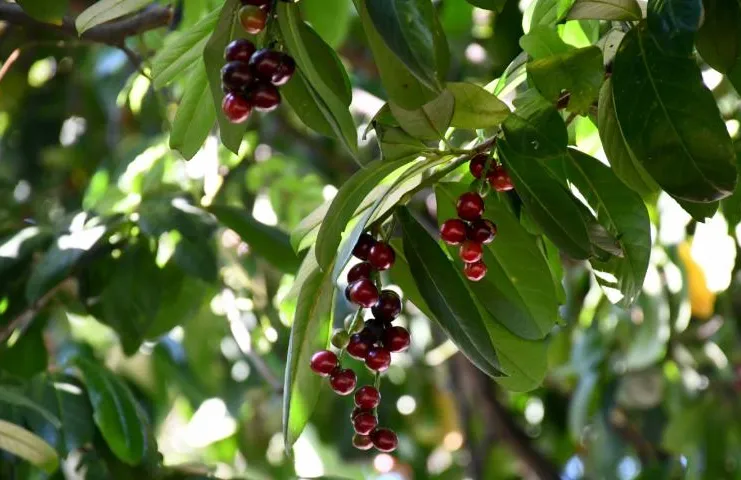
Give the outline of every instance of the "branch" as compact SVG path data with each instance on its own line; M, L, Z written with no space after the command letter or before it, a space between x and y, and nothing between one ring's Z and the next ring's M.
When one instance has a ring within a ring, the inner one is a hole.
M20 328L21 332L26 330L38 313L42 311L54 298L58 292L69 287L75 280L68 278L58 284L37 300L6 325L0 332L0 345L6 342L13 332Z
M149 6L138 12L126 17L99 25L79 35L75 26L75 19L71 17L63 17L61 25L53 24L39 21L26 14L20 6L14 3L0 2L0 20L40 33L53 33L65 37L74 37L93 42L119 47L123 44L126 38L140 34L147 31L166 26L172 21L173 13L171 8L154 5Z

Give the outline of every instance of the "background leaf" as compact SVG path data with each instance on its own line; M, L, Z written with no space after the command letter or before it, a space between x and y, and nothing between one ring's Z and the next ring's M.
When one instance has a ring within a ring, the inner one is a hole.
M216 111L206 75L205 65L199 61L194 68L173 122L170 137L170 147L177 150L187 159L193 158L205 141L216 121Z
M457 83L448 83L446 87L452 94L454 98L454 112L450 123L453 127L467 129L487 128L500 125L509 114L510 110L503 102L480 86L474 84L461 82Z
M503 123L502 128L508 143L514 151L521 155L539 158L546 158L565 154L568 142L568 134L564 123L554 106L546 101L536 91L529 91L527 95L521 96L515 104L516 110Z
M17 0L16 3L30 16L39 21L60 24L62 18L67 11L69 6L69 0L59 0L54 2L50 2L43 0Z
M52 447L37 436L25 429L4 420L0 420L0 449L9 452L22 458L30 462L48 473L52 473L58 469L58 458L57 454Z
M114 19L119 18L136 11L150 4L150 0L100 0L90 6L76 17L75 23L77 30L80 35L86 31L96 26Z

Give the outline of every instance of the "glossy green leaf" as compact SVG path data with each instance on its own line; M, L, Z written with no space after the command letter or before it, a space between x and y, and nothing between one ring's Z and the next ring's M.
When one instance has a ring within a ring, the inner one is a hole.
M612 80L615 109L620 128L627 145L637 160L667 193L690 202L708 203L728 196L736 186L735 156L731 140L712 94L704 85L699 68L693 59L664 53L655 42L652 36L643 26L632 30L626 35L616 56Z
M548 100L555 103L559 98L564 90L570 93L570 98L567 109L583 115L587 114L593 102L597 99L604 74L602 51L598 48L593 46L585 48L572 50L566 53L533 60L527 64L527 73L535 88Z
M701 0L648 0L647 5L647 24L652 33L657 34L656 41L675 49L678 43L682 44L687 43L686 47L691 48L691 38L688 34L696 32L702 22L703 8Z
M516 110L505 121L502 126L507 141L513 150L520 155L538 158L546 158L555 157L566 153L568 141L568 134L564 123L556 108L536 92L530 90L515 102Z
M95 422L111 450L121 460L128 465L136 465L143 459L148 449L148 422L130 390L120 379L108 371L103 365L82 357L78 357L75 362L83 376L92 409Z
M312 88L299 69L294 74L289 82L280 89L282 98L291 108L300 120L308 127L325 136L332 137L334 134L333 128L327 119L330 115L327 107L318 95Z
M397 215L402 227L404 252L418 289L423 299L433 314L433 319L466 356L480 369L492 377L500 376L499 362L486 326L471 297L459 272L437 243L419 223L415 220L407 209L403 207L398 210Z
M704 18L702 25L697 32L695 43L698 52L705 61L713 68L723 73L728 73L739 66L739 57L741 57L741 7L737 0L703 0Z
M48 315L43 312L36 315L32 324L12 343L0 349L0 369L8 374L27 379L38 373L47 369L49 355L46 346L44 335L44 330L47 324Z
M531 29L538 26L552 26L563 19L571 7L575 0L536 0L537 2L533 8L530 25Z
M294 273L299 265L299 260L291 247L288 235L280 229L259 222L243 209L222 205L214 205L209 207L209 211L214 214L223 225L233 230L257 253L285 273Z
M308 276L301 289L291 329L285 373L283 408L283 434L285 439L286 451L290 449L305 427L315 407L321 389L326 383L323 379L311 371L309 367L311 357L317 350L327 349L332 321L332 306L335 289L330 277L331 269L322 272L317 268Z
M446 87L452 94L454 98L454 112L450 123L452 127L467 129L476 129L494 127L500 125L510 113L509 107L494 95L478 85L460 82L461 83L448 83Z
M422 141L411 136L399 127L390 127L383 125L377 125L375 128L376 135L383 155L383 160L388 162L418 156L426 146Z
M527 34L522 36L519 41L521 47L532 59L536 59L568 53L573 47L565 43L560 37L555 29L549 27L539 26L531 29Z
M13 406L20 407L26 411L35 413L41 417L55 428L61 428L62 424L60 418L46 408L27 396L21 391L15 388L6 386L0 386L0 403L8 404Z
M737 188L732 195L728 197L721 202L723 213L728 222L730 227L734 227L740 223L741 223L741 188ZM738 183L741 183L741 164L741 160L738 153L737 156L737 168L739 168L739 177Z
M53 473L58 469L59 461L57 453L51 446L38 436L23 428L14 424L0 419L0 449L24 459L48 473Z
M394 284L398 285L401 289L405 299L411 302L428 318L434 319L434 315L423 298L415 282L414 276L410 268L404 249L402 239L398 238L394 238L390 242L395 251L396 259L393 268L389 270L389 274Z
M188 80L187 86L173 122L170 137L170 148L177 150L182 154L185 159L190 159L196 154L207 138L216 121L216 111L209 86L204 63L200 61L195 66L193 71Z
M78 34L82 35L85 31L103 23L122 17L145 7L152 3L148 0L100 0L90 6L76 17L75 24Z
M351 4L349 0L302 0L299 4L300 9L303 19L312 26L325 42L335 48L341 45L347 33L350 24L351 16L350 6ZM333 15L327 15L328 10Z
M445 132L450 125L453 117L455 106L455 100L453 94L447 90L441 93L437 98L427 103L417 110L406 110L399 106L393 103L389 103L391 111L403 130L413 137L425 140L439 140L444 137Z
M69 4L69 0L59 0L52 2L45 0L17 0L16 3L21 6L25 13L31 17L42 22L47 22L56 24L60 24L63 17L68 10Z
M537 159L523 156L513 150L507 141L500 141L498 145L499 154L525 207L545 233L563 252L575 259L585 259L593 255L586 227L575 199L549 173Z
M642 14L639 4L634 0L576 0L567 15L568 20L583 19L606 20L621 21L636 21L642 19Z

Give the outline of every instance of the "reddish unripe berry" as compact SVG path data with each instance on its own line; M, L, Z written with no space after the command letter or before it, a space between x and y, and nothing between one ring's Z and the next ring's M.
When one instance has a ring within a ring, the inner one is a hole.
M365 308L369 308L375 305L379 298L379 293L374 283L368 279L360 279L349 285L348 294L351 302Z
M368 260L368 258L371 248L375 245L376 241L371 235L367 233L363 233L359 238L352 252L355 257L361 260Z
M467 238L472 241L477 243L488 244L493 241L497 232L496 225L491 221L484 219L479 219L470 224L467 229Z
M470 160L469 165L469 169L471 173L474 177L478 179L482 177L484 172L484 169L488 160L489 160L489 156L483 153L481 153L476 155Z
M410 333L404 328L399 326L395 326L388 329L384 332L383 342L383 346L391 352L397 353L407 350L410 344Z
M362 333L361 333L351 335L349 342L346 349L349 355L357 359L365 360L372 346L372 342Z
M394 451L399 443L396 434L392 430L385 428L381 428L373 431L370 435L373 444L379 451L388 453Z
M450 245L458 245L466 239L466 232L467 226L465 222L459 219L448 219L440 226L440 234L443 241Z
M459 250L459 255L462 261L468 264L469 263L475 263L481 260L483 255L482 244L468 240L462 244Z
M246 39L235 39L226 46L224 54L225 61L229 62L234 61L238 61L248 63L250 59L256 50L255 44Z
M355 434L352 439L352 443L355 448L361 450L368 450L373 447L373 443L368 435L363 435Z
M245 31L250 34L255 35L261 32L265 27L267 20L267 13L262 9L253 5L244 5L238 12L240 23Z
M330 384L332 389L338 394L344 396L351 394L356 386L357 380L356 374L350 369L344 369L337 367L330 375Z
M471 281L476 282L482 280L485 276L487 272L487 266L483 261L479 261L474 263L469 263L464 266L464 275Z
M478 193L472 192L466 192L459 197L457 204L457 212L459 217L464 220L473 221L480 218L484 211L484 202L482 198Z
M231 123L242 123L246 121L251 113L252 107L251 103L246 98L241 95L233 93L227 93L222 102L222 110Z
M258 111L268 112L274 110L281 102L281 97L277 87L269 83L260 82L254 85L251 92L251 99L254 106Z
M360 409L372 410L379 405L381 398L380 392L373 386L366 385L360 388L355 392L354 401L356 406Z
M272 76L270 82L277 86L285 85L292 77L296 69L296 64L294 59L289 55L281 52L281 58L280 63L274 74Z
M240 93L245 91L254 81L254 77L249 67L246 63L238 61L225 63L221 70L221 79L224 90L228 92L236 92Z
M313 354L310 361L310 368L316 373L323 376L329 375L338 365L338 358L333 352L326 350L322 350Z
M270 6L271 0L241 0L242 5L252 5L263 8L269 8Z
M369 434L377 427L378 423L377 417L375 415L367 413L363 413L356 416L353 420L353 426L356 433L363 435Z
M348 283L352 283L358 280L363 279L370 279L373 269L369 262L362 262L355 265L348 271L347 278Z
M487 178L491 187L497 191L502 192L512 190L514 186L509 175L506 171L503 166L497 165L489 174Z
M389 351L384 348L378 347L372 347L368 353L365 362L366 366L371 370L381 372L387 370L391 362L391 356Z
M401 298L393 290L382 290L380 294L378 303L372 309L372 313L376 319L386 322L390 322L397 318L401 312L402 306Z
M393 264L395 260L395 253L392 247L388 244L384 242L377 242L371 248L368 256L368 260L374 268L381 271L389 269Z

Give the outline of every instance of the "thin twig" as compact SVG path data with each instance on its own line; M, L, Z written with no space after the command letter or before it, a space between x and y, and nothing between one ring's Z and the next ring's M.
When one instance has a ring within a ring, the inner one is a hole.
M13 334L13 332L19 329L23 332L29 327L32 321L54 298L58 292L68 287L73 280L68 278L58 284L33 303L6 325L0 332L0 344L5 343L9 337Z
M6 75L10 68L20 56L21 50L20 48L14 49L0 68L0 81L2 81L3 77Z

